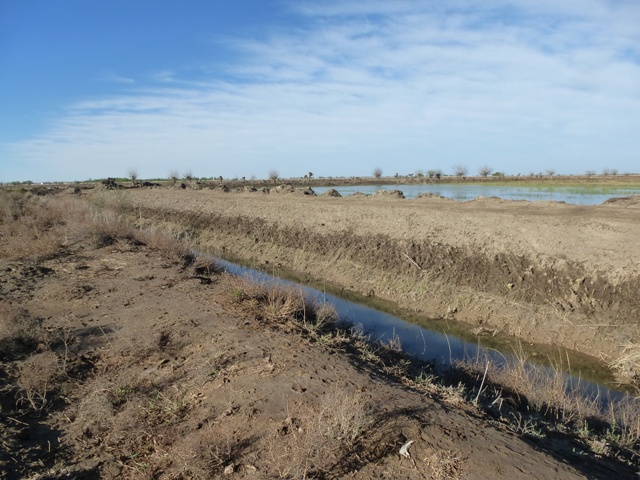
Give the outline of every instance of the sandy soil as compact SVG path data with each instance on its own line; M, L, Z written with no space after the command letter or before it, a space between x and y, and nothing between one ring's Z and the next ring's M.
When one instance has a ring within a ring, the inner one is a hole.
M37 342L6 343L6 331L0 360L0 478L304 478L407 478L524 479L635 478L634 469L588 452L583 441L556 433L542 438L506 430L505 426L451 395L433 394L405 384L343 350L324 346L285 326L263 322L246 306L234 300L234 279L195 271L130 237L99 247L87 243L67 245L45 257L0 258L0 300L3 316L37 328ZM324 445L327 435L316 428L336 419L336 413L364 412L355 438L343 435ZM47 387L38 382L52 363L41 363L30 388L47 394L35 411L23 397L28 366L52 354L56 364ZM221 199L233 213L248 199ZM412 439L409 459L399 455L400 446ZM321 201L319 213L333 211L331 203ZM190 194L189 201L215 198ZM260 205L287 205L279 200ZM296 218L296 222L313 224L309 219ZM136 200L155 198L147 193ZM393 206L383 202L381 212ZM172 197L162 194L155 201Z
M484 197L466 203L437 198L402 199L392 195L340 198L316 197L299 194L225 193L208 190L172 189L139 189L128 192L136 214L144 221L186 231L202 247L219 254L240 257L259 265L281 265L315 279L327 281L353 291L386 299L409 311L468 322L492 331L546 344L560 345L598 357L613 364L639 345L640 277L640 202L636 197L599 206L578 206L552 202L516 202ZM640 366L633 363L619 366L619 373L628 380L637 377Z

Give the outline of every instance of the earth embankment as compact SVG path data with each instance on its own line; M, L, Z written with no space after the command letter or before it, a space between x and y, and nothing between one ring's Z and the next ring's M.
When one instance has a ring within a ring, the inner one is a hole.
M164 225L190 234L202 248L262 264L275 264L354 291L395 302L401 308L431 316L464 321L497 332L540 343L560 345L600 357L612 365L640 343L638 326L640 306L640 210L635 202L613 202L598 206L580 206L549 202L515 202L483 197L467 203L437 198L400 199L381 196L340 198L316 197L297 194L225 193L207 190L131 189L132 208L142 222ZM634 374L634 364L621 366L627 376Z

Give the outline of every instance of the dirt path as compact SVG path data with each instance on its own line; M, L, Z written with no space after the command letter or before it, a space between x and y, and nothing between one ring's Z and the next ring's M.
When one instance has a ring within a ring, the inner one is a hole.
M215 252L244 258L262 266L270 262L366 295L373 295L397 303L400 307L432 316L461 320L498 332L545 344L565 346L603 359L612 365L640 346L638 315L640 301L640 203L635 199L598 206L579 206L548 202L516 202L484 197L467 203L437 198L400 199L387 196L335 198L305 196L300 194L224 193L207 190L142 189L128 192L137 214L149 221L188 231L199 244ZM619 373L628 380L639 374L640 366L632 361L619 366Z
M635 473L624 465L583 452L584 443L555 433L541 439L528 434L517 435L462 401L458 395L431 395L399 383L369 364L274 325L265 324L234 299L234 280L225 276L198 275L131 238L100 248L87 247L63 252L45 261L0 259L1 306L9 313L20 310L21 319L40 319L40 332L46 334L31 351L4 352L0 368L4 384L2 388L0 478L301 478L305 472L317 478L347 478L586 479L631 477ZM26 361L48 353L50 347L65 363L65 373L49 391L47 407L36 413L23 404L16 407L16 379ZM345 437L322 444L327 435L316 426L329 423L333 413L364 412L366 417L346 426L358 432L346 449ZM408 459L398 454L401 444L413 440Z

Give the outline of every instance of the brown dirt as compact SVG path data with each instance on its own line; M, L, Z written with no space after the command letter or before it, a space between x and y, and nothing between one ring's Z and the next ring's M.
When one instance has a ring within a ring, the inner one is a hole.
M553 202L506 201L495 198L481 198L463 203L440 198L399 199L396 195L339 198L233 193L225 194L209 191L140 190L130 193L136 214L152 223L161 223L186 232L202 247L219 254L246 259L257 265L275 264L365 295L374 294L407 310L430 316L460 320L535 342L578 350L613 364L628 349L640 344L639 316L640 306L640 211L634 198L598 206L579 206ZM626 367L627 379L638 373L640 365Z
M622 462L596 456L580 439L556 432L539 439L523 430L518 434L466 403L453 390L451 395L436 394L400 381L345 349L325 346L285 324L267 322L246 303L238 302L237 283L232 277L194 270L128 234L117 238L76 241L53 247L46 256L0 257L0 310L3 326L12 325L15 331L2 330L0 356L0 479L115 478L351 478L464 479L635 478L635 470ZM401 445L412 439L409 459L398 455ZM37 411L25 398L25 389L30 389Z

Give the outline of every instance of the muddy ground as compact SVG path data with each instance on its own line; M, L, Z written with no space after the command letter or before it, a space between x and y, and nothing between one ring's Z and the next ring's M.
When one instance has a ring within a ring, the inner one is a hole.
M139 189L128 192L125 202L144 224L162 224L189 235L200 247L224 255L245 259L258 266L278 265L361 294L389 300L407 311L467 322L487 332L504 334L544 344L559 345L594 356L616 367L620 378L629 381L638 380L640 340L640 201L636 198L615 201L599 206L579 206L553 202L506 201L495 198L480 198L466 203L432 197L407 200L394 195L358 196L343 198L317 197L300 194L230 193L209 190L171 189Z
M509 424L472 406L460 390L404 381L364 350L357 351L350 340L297 327L276 311L261 309L248 293L252 287L187 257L168 240L129 229L103 214L97 224L75 224L61 217L73 211L90 223L75 199L62 204L53 216L36 201L34 221L17 213L3 218L0 264L0 479L124 478L351 478L464 479L637 478L629 458L604 455L609 447L557 430L544 433L527 422ZM296 203L270 197L258 210L252 199L195 194L180 197L161 192L141 192L134 200L169 211L163 200L171 199L182 213L199 204L209 222L212 205L224 204L226 214L235 215L242 204L254 205L255 215ZM293 219L299 227L321 223L327 214L349 203L328 201L313 204L314 217ZM346 244L324 252L339 266ZM326 227L328 237L337 236L347 222L346 218ZM380 214L394 207L394 203L380 202ZM285 222L269 231L271 236L292 223ZM407 457L399 454L401 447L411 441ZM366 225L367 203L364 208L358 220ZM262 230L243 231L250 240ZM409 251L416 263L426 260ZM298 208L312 208L305 201Z

